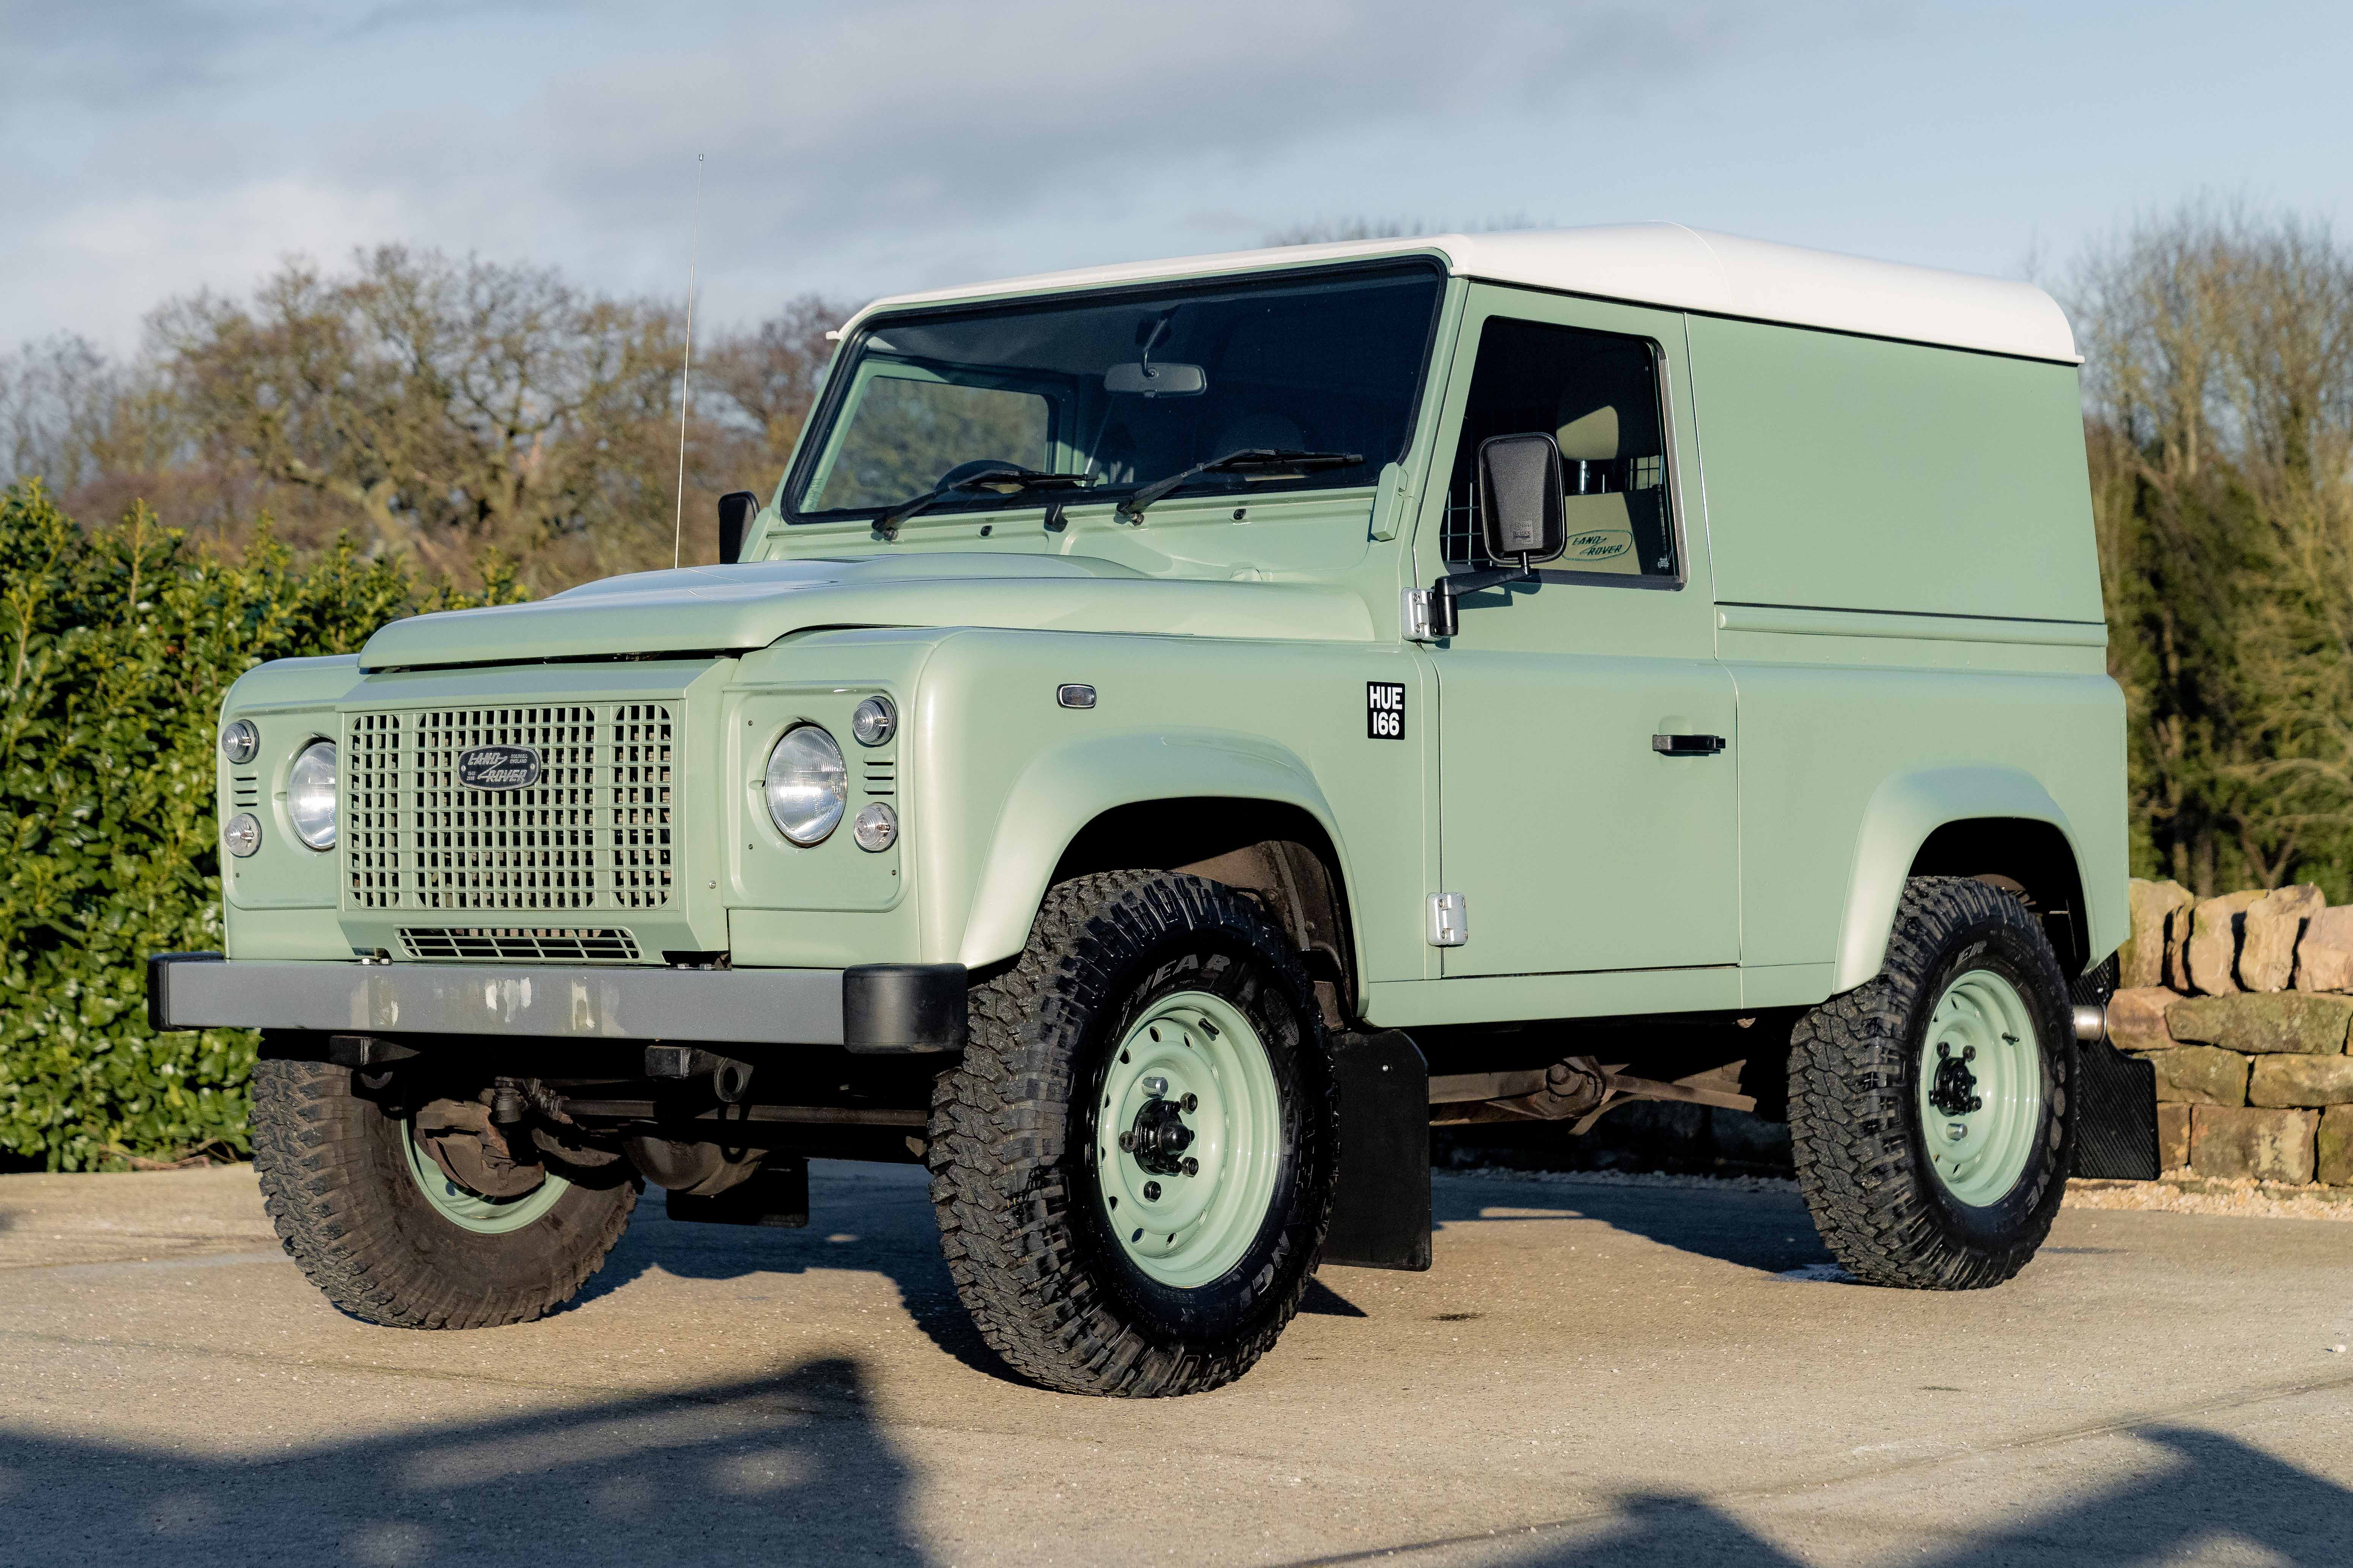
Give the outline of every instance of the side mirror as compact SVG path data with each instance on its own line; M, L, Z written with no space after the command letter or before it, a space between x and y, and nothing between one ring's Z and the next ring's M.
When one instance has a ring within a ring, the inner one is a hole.
M719 556L722 563L733 563L740 559L744 542L761 505L760 498L752 491L734 491L721 496L718 500Z
M1555 438L1548 434L1534 433L1493 437L1482 443L1478 454L1482 540L1487 554L1499 564L1515 559L1524 566L1560 556L1566 545L1566 533L1560 453Z

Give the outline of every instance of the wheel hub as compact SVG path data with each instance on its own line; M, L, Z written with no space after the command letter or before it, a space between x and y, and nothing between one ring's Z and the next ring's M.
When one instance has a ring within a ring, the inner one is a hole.
M1248 1251L1274 1200L1282 1153L1281 1099L1268 1056L1249 1019L1223 997L1190 991L1162 997L1121 1037L1103 1075L1092 1141L1103 1217L1121 1251L1149 1278L1180 1289L1205 1285L1218 1279Z
M1922 1047L1916 1104L1929 1170L1937 1184L1961 1204L1982 1207L1998 1203L2010 1192L2031 1163L2035 1140L2043 1131L2044 1076L2033 1016L2019 989L2000 973L1982 969L1965 972L1948 984L1931 1012Z
M1133 1154L1140 1168L1159 1176L1185 1173L1184 1167L1187 1163L1183 1152L1192 1145L1196 1134L1182 1121L1182 1105L1158 1097L1148 1099L1137 1111L1134 1126L1119 1138L1121 1151Z

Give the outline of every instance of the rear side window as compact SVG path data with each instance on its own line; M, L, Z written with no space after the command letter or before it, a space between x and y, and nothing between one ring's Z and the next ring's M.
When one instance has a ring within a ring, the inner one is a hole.
M1442 543L1448 563L1470 568L1491 564L1481 545L1475 461L1479 445L1492 437L1541 432L1555 437L1562 454L1567 548L1545 570L1632 578L1672 578L1679 575L1666 476L1657 346L1647 339L1500 317L1488 319L1482 329L1449 490Z

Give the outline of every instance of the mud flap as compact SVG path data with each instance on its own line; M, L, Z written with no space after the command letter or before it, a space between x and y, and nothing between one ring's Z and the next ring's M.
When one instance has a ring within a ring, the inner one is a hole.
M2153 1063L2126 1056L2104 1039L2084 1043L2079 1050L2078 1120L2073 1174L2085 1178L2152 1181L2160 1175ZM2071 988L2071 1000L2077 1005L2105 1008L2115 990L2118 962L2112 956L2080 977Z
M1414 1042L1401 1030L1368 1034L1335 1033L1331 1038L1340 1096L1341 1123L1340 1156L1332 1220L1319 1259L1323 1264L1423 1271L1431 1266L1431 1209L1427 1064Z

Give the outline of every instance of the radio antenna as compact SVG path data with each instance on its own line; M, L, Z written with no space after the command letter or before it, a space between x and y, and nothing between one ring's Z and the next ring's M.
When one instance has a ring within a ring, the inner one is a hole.
M674 520L673 569L680 567L682 554L682 512L688 423L696 271L699 256L699 218L704 154L698 153L691 237L689 285L686 297L685 342L681 374L681 401L677 495Z

